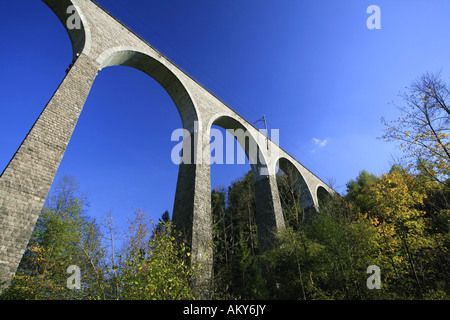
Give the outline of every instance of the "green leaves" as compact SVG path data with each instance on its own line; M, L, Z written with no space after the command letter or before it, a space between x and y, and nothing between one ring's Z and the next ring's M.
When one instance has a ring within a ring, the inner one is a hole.
M11 285L1 298L20 299L91 299L103 291L102 286L104 279L98 271L101 265L104 255L97 226L84 213L83 196L79 191L76 181L69 177L65 177L56 182L53 192L49 196L35 227L24 255ZM81 278L83 290L68 290L66 281L69 276L66 272L69 265L75 265L81 268L82 274Z
M264 254L264 264L269 277L268 281L277 284L271 295L276 298L285 299L426 299L448 298L450 291L447 280L450 275L449 247L450 243L449 231L450 193L448 188L421 175L413 175L409 171L394 165L388 173L378 177L363 171L358 178L347 183L348 193L344 199L338 197L320 206L320 213L308 224L304 223L278 231L276 248ZM370 265L378 265L381 269L381 290L369 290L366 286L367 277L365 270Z
M120 299L159 300L186 299L194 299L195 295L190 283L191 279L194 275L194 267L189 262L190 253L184 242L178 242L179 238L170 221L160 221L156 226L152 223L146 224L148 220L143 212L135 212L135 218L129 222L132 232L128 234L127 241L124 245L124 253L119 265L117 278L120 284Z
M277 233L277 248L264 254L271 281L278 284L274 294L278 299L370 299L372 292L364 291L365 275L362 271L372 262L370 258L371 247L374 237L374 228L366 221L358 219L356 208L343 199L337 198L328 202L326 206L321 208L321 213L308 224L302 224L298 229L288 228L281 230Z
M213 221L214 269L215 297L221 299L261 299L267 297L267 291L258 255L258 247L255 214L255 195L253 175L251 171L239 179L233 182L226 191L224 188L212 191L211 198Z

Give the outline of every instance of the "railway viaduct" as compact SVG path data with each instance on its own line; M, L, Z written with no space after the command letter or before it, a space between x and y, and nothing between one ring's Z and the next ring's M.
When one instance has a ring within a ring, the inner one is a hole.
M67 31L73 48L73 62L66 75L3 172L0 176L0 281L8 283L17 269L67 146L94 81L99 71L110 66L122 65L138 69L152 77L166 90L176 105L184 129L183 150L190 150L191 159L180 163L173 212L173 221L183 232L192 250L192 260L203 265L203 279L212 278L212 228L211 205L210 155L209 149L211 125L217 125L228 130L243 129L247 138L242 146L249 158L254 176L259 246L263 251L273 244L272 230L285 227L276 179L277 167L296 175L296 185L301 195L300 202L303 210L318 212L320 195L335 195L332 189L271 140L266 140L266 136L128 28L92 0L42 0L55 13ZM257 149L257 154L250 155L251 145ZM78 18L78 26L69 19Z

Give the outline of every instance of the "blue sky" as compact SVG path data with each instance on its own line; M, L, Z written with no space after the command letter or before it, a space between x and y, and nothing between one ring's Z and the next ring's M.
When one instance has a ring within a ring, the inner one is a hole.
M345 183L364 169L375 174L381 174L389 169L392 156L398 154L395 146L376 139L384 132L380 118L394 119L399 115L390 101L401 102L396 95L425 71L441 71L445 81L450 79L450 25L450 1L312 0L245 0L146 1L140 0L99 0L100 4L251 123L266 114L269 129L279 129L280 146L326 182L333 178L337 192L345 193ZM110 67L102 70L96 79L58 172L57 179L64 175L73 175L88 194L91 216L99 217L110 208L119 222L135 208L144 208L156 219L167 209L172 211L178 168L170 161L171 150L177 143L170 141L171 133L182 125L175 107L163 88L150 77L134 69L123 67ZM40 1L3 1L0 13L0 32L2 43L0 54L0 172L4 169L25 136L63 78L72 58L69 38L56 16ZM228 185L251 168L247 165L213 165L211 173L213 186ZM370 30L366 27L367 7L374 4L381 8L381 30Z

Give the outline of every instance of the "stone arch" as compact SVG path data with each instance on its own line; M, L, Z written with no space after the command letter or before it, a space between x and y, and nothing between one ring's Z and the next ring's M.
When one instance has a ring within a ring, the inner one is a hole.
M169 95L177 108L183 127L187 132L183 138L182 144L183 154L187 149L190 156L179 164L177 184L175 194L175 199L172 214L172 220L178 230L182 232L184 239L193 250L192 259L203 264L203 272L208 279L211 275L209 269L208 262L212 257L211 250L207 244L211 239L209 227L210 224L208 214L198 202L200 198L204 197L204 182L198 177L203 177L202 173L204 169L197 161L201 155L201 141L198 133L202 131L202 126L197 109L185 83L171 70L171 66L166 64L166 60L160 56L151 52L146 52L133 47L120 46L107 49L97 57L96 61L100 69L115 66L126 66L142 71L158 82Z
M216 125L226 130L232 134L238 142L244 151L246 156L255 175L255 179L261 175L262 169L267 167L267 163L265 158L261 151L259 142L247 127L241 122L232 116L224 114L220 114L215 116L208 125L208 130L207 134L209 136L212 125Z
M115 47L104 51L96 60L101 69L112 66L125 66L137 69L147 74L157 81L165 90L169 95L175 104L178 110L184 128L193 133L195 120L198 122L198 114L190 95L186 87L176 75L162 62L148 54L132 47Z
M91 46L91 35L90 28L85 17L79 7L77 0L42 0L55 14L61 22L66 30L69 36L72 46L73 54L73 58L76 59L83 51L85 54L89 54ZM73 13L71 12L67 12L69 7L73 5L75 7L76 13L80 19L81 24L80 28L69 28L67 22L67 21Z
M133 47L118 46L120 47L112 47L105 50L95 59L99 66L99 71L103 68L117 65L128 66L139 70L147 74L156 80L166 91L172 99L177 107L184 127L189 130L193 130L194 126L194 121L198 121L197 114L193 103L185 87L177 76L164 63L164 59L162 56L154 57L150 54ZM55 14L61 22L68 33L72 46L74 62L82 53L90 57L92 39L91 30L88 21L81 10L77 0L42 0ZM74 7L81 21L80 28L69 28L67 21L73 13L67 11L70 6Z
M323 186L319 185L316 191L317 201L319 205L319 207L329 201L333 198L333 195Z
M288 158L284 157L280 157L276 164L288 177L288 182L294 189L299 198L300 206L305 214L305 218L309 218L310 215L316 211L315 206L314 196L310 188L305 179L297 167Z
M260 251L264 251L274 246L274 230L285 226L281 213L281 207L279 203L278 191L276 185L275 177L267 174L267 163L264 155L260 149L260 143L255 135L256 131L252 133L253 127L249 128L246 126L233 115L220 114L215 116L208 125L208 137L212 125L217 125L230 132L242 147L250 163L254 176L255 190L256 212L255 216L258 233L258 240Z

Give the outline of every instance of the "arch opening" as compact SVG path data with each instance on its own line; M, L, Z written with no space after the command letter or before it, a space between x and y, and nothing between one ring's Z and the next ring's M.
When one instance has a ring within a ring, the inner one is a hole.
M172 161L174 165L178 166L178 174L172 213L172 220L177 228L183 235L186 242L192 245L193 250L202 250L203 243L199 239L207 237L207 230L203 230L195 225L195 219L204 219L202 213L196 215L195 211L198 209L195 204L198 186L197 182L196 184L199 165L196 162L196 158L199 154L195 148L196 142L196 131L201 130L196 109L190 95L185 86L174 72L162 62L145 53L132 49L113 48L105 51L97 60L100 64L101 70L113 66L124 66L136 69L148 75L156 81L167 93L175 105L182 124L182 128L177 127L172 129L174 134L175 130L184 129L181 144L181 156L186 152L190 156L182 156L182 161L178 163L173 162L177 159L172 157L174 149L167 152L167 160ZM172 140L172 134L167 134L167 141ZM186 137L185 129L188 132ZM196 256L195 252L192 257Z
M197 113L193 102L187 90L178 78L169 68L159 61L147 54L134 50L121 50L119 49L108 56L102 59L100 67L101 69L112 66L127 66L142 71L157 81L166 91L172 99L178 110L184 128L193 133L195 123L198 119Z
M131 214L132 208L148 210L155 220L167 209L172 215L176 187L178 166L170 162L171 145L169 141L172 130L180 126L181 122L172 100L156 81L139 71L124 66L116 66L104 70L96 79L82 112L56 176L78 173L74 176L90 190L93 197L90 210L95 214L103 214L111 207L118 223L126 224L126 215ZM164 117L164 123L158 120Z
M318 186L317 191L317 197L319 205L319 208L322 207L326 206L333 198L333 196L322 186Z
M260 152L258 143L252 134L245 127L241 122L229 116L218 116L212 123L209 130L210 136L210 156L211 182L216 174L221 176L217 181L221 182L219 188L226 193L226 202L231 206L230 210L236 214L241 210L237 207L244 204L242 202L242 197L248 199L245 205L246 217L250 225L256 226L257 195L255 186L260 178L260 169L265 166L265 160ZM213 190L218 184L211 184L213 193L219 190ZM255 238L253 245L258 246L258 241ZM229 186L225 189L223 181ZM253 230L254 234L251 236L257 235L256 230ZM227 194L227 192L232 192L232 194ZM233 175L236 179L232 180Z
M252 134L239 121L228 116L219 116L212 123L210 128L211 211L213 226L213 266L215 287L223 289L215 293L218 298L240 297L247 299L255 299L262 298L261 293L265 288L261 280L262 270L257 257L264 250L264 246L267 241L265 237L266 221L260 218L265 214L257 214L264 210L262 202L267 201L259 191L261 180L259 167L264 166L264 160L262 155L258 156L259 148ZM229 277L229 272L232 268L246 279L246 284L238 283L239 279ZM245 253L247 268L239 264Z
M277 184L279 192L280 200L285 221L287 226L296 228L301 224L310 220L311 216L315 213L314 201L307 184L299 171L292 162L283 157L278 160L277 165L279 169L277 176Z
M274 246L273 232L276 228L284 226L281 215L281 209L279 205L278 193L276 187L275 176L270 176L264 153L260 147L265 141L263 134L260 142L256 131L252 132L254 127L248 128L238 120L229 115L221 115L212 120L211 125L217 125L223 128L232 134L235 138L246 156L252 169L252 173L255 193L255 217L257 225L259 247L262 252Z
M226 130L225 149L222 158L224 164L244 164L247 160L252 169L255 179L258 179L266 173L265 168L267 167L265 159L260 149L260 144L252 133L239 121L229 116L218 116L212 123L210 127L212 129L216 126ZM234 141L237 141L241 148L235 149L233 145Z

